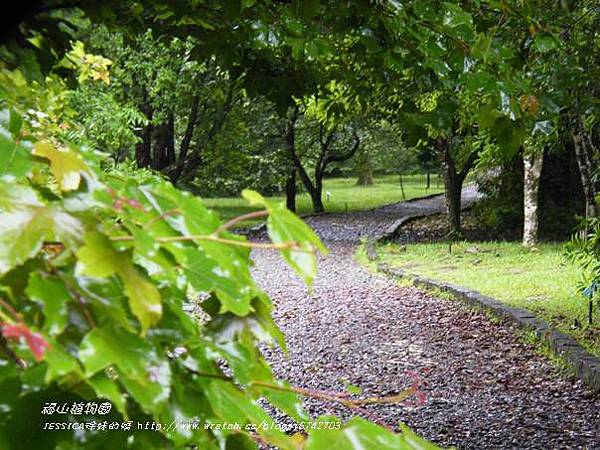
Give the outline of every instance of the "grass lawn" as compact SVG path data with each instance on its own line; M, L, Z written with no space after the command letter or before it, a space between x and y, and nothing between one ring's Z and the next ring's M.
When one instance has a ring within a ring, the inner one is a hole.
M519 243L509 242L470 242L453 244L451 255L448 250L448 244L440 243L411 244L406 246L394 244L383 245L379 249L382 261L402 269L409 273L413 273L471 288L513 306L525 308L536 313L558 329L573 336L590 351L600 357L600 314L595 314L595 323L592 329L587 328L587 301L575 292L575 288L579 275L578 268L566 261L562 254L562 244L542 244L533 252L523 249ZM576 319L580 327L573 326Z
M374 186L356 186L356 178L333 178L324 180L323 193L323 200L326 212L340 212L364 210L387 204L403 201L398 175L390 175L375 178ZM257 209L247 205L246 201L239 197L230 197L228 198L204 198L205 204L218 212L223 218L228 219ZM431 194L443 192L443 185L437 181L436 176L431 175L431 188L426 190L425 175L403 175L404 192L407 200ZM307 192L297 195L297 214L304 214L311 213L313 209ZM281 201L286 201L284 196L271 197ZM326 199L325 192L331 192L330 202Z

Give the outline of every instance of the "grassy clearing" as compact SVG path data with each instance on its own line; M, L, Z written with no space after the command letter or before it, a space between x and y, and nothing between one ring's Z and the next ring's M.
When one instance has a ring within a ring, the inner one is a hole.
M404 200L397 175L390 175L375 178L374 186L356 186L356 178L333 178L324 180L323 195L323 200L326 211L335 213L364 210ZM223 218L228 219L255 210L255 208L248 206L246 201L239 197L234 198L204 198L206 204L217 211ZM403 175L403 183L406 200L431 194L443 192L442 184L438 183L435 176L431 176L431 188L426 190L425 175ZM307 214L313 212L310 198L307 193L297 195L297 204L298 214ZM285 196L277 196L270 199L285 201ZM331 198L328 202L324 192L331 192Z
M561 244L541 244L536 251L529 251L522 248L519 243L506 242L468 243L455 243L450 254L447 243L435 243L413 244L405 246L390 244L380 247L379 251L382 261L412 273L474 289L491 296L510 305L527 309L536 313L556 328L573 336L595 355L600 356L600 330L597 324L591 329L586 328L587 302L575 292L575 288L579 275L578 269L563 258Z

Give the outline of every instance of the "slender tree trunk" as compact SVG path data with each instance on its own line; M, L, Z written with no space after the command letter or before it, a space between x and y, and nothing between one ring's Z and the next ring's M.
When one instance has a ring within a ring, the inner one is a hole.
M524 182L523 193L524 215L523 235L522 246L529 247L535 246L538 242L538 231L539 225L538 210L539 184L543 163L543 152L536 152L530 155L524 155L523 159L524 167Z
M316 214L324 211L324 207L321 198L321 192L319 192L315 181L314 185L312 181L298 158L294 160L295 169L296 168L301 180L309 195L313 206L313 210Z
M335 139L336 131L335 127L326 137L324 131L324 126L319 129L319 140L321 148L321 152L315 168L315 180L314 189L309 191L312 200L313 206L315 212L324 212L325 209L322 200L322 196L323 178L327 167L330 163L337 162L341 162L347 160L356 154L360 146L360 139L355 129L352 130L353 142L349 150L345 153L332 153L331 148L332 144Z
M199 96L194 96L192 100L191 108L186 128L179 147L179 156L172 161L166 171L173 184L176 184L183 171L183 165L177 163L180 161L184 161L187 157L190 146L194 133L196 123L198 119L199 101Z
M431 172L427 171L426 178L426 189L429 190L430 188L430 173Z
M329 163L345 161L354 155L360 146L360 139L355 129L352 131L354 142L349 151L343 154L331 153L330 148L335 136L335 129L329 132L329 134L326 138L324 131L324 126L321 125L319 131L319 140L321 148L320 154L315 167L315 179L314 183L309 176L295 150L295 122L299 116L298 111L296 107L286 130L286 147L295 168L302 182L309 194L313 205L313 209L315 213L320 213L325 211L322 199L322 186L324 174Z
M458 170L454 159L451 153L450 142L444 138L439 138L437 141L438 152L443 156L443 175L447 210L451 234L462 235L461 212L462 188L467 175L473 166L478 156L476 150L470 153L463 164L462 169Z
M303 184L310 196L313 201L313 207L314 205L314 200L316 196L316 190L314 185L308 174L304 168L300 160L294 152L291 156L293 161L294 166Z
M445 168L444 173L445 196L448 216L451 232L458 233L456 234L462 233L461 216L461 203L462 181L457 175L455 171L452 169Z
M294 168L310 196L314 212L319 213L324 211L323 203L322 202L317 180L313 183L305 169L300 159L296 153L295 142L295 125L299 115L297 107L293 112L292 116L287 125L286 132L286 146L289 156L292 161ZM320 171L321 162L318 162L315 174L317 178Z
M184 183L188 183L192 181L196 175L197 171L203 162L203 151L217 136L221 131L231 110L241 98L242 96L234 97L234 86L232 83L226 99L217 117L213 119L212 125L201 143L198 143L191 153L185 158L180 157L178 161L166 169L166 173L170 176L174 183L177 181ZM192 102L192 112L194 109L195 101Z
M286 207L291 211L295 213L296 211L296 195L297 191L296 186L296 172L295 168L290 168L288 176L286 180Z
M306 176L305 172L296 154L295 143L295 125L298 118L298 110L297 107L293 110L291 118L288 121L285 127L285 144L291 164L286 182L286 205L289 210L296 213L296 196L297 192L296 185L296 174L298 173L302 176Z
M182 160L186 158L193 135L198 116L199 102L200 99L199 96L194 96L192 100L191 108L190 113L188 117L188 122L180 145L179 152L179 159Z
M315 174L315 186L314 190L310 193L313 206L314 213L321 213L325 211L325 209L322 200L322 194L323 178L324 174L322 170L317 170Z
M450 152L449 143L447 139L439 138L437 142L438 149L443 155L443 176L444 180L446 204L450 230L452 232L458 234L462 233L461 216L461 195L463 179L456 171L455 163Z
M369 186L374 184L373 169L369 162L359 170L359 174L356 185L361 186Z
M401 173L399 176L399 183L401 191L402 199L405 200L406 200L406 197L403 182L403 177Z
M166 128L167 154L166 163L164 167L168 166L176 161L175 148L175 132L174 115L172 111L168 115Z

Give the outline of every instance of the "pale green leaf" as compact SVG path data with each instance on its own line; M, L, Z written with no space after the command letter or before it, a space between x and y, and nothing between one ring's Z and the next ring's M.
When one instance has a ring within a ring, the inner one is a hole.
M81 173L88 170L87 166L80 155L72 151L65 148L58 148L47 142L39 142L34 147L32 154L50 160L50 170L59 184L60 188L64 191L74 190L78 188L81 180Z
M71 248L78 240L82 232L82 226L79 220L73 216L62 211L51 207L29 207L31 208L16 209L0 214L0 275L17 266L39 253L45 240L52 241L57 240Z
M124 291L128 298L131 309L142 325L142 333L145 333L148 328L153 325L160 319L162 312L162 305L159 291L154 284L145 278L133 265L130 252L118 252L107 237L99 233L90 233L85 236L85 245L81 247L77 253L79 272L85 275L102 278L117 274L124 285Z
M68 320L68 304L71 298L65 285L60 279L53 277L43 277L39 272L35 272L30 275L26 293L32 300L40 302L43 306L45 318L44 323L44 329L49 335L55 336L63 332Z
M78 271L83 274L94 277L107 277L116 273L122 264L122 256L114 248L107 237L99 233L87 233L84 238L85 244L77 251L78 265Z

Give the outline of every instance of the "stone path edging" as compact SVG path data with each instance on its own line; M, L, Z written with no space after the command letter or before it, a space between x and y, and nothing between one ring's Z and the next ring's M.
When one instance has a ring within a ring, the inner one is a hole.
M554 353L558 355L573 369L576 376L580 379L595 393L600 392L600 359L589 353L572 337L553 329L543 320L530 311L520 308L511 307L493 298L476 291L449 283L434 280L414 274L408 273L383 263L377 263L378 271L396 278L409 278L415 287L423 287L427 289L438 289L451 294L456 298L478 309L484 310L522 329L535 332L538 339L549 344ZM365 252L368 260L373 262L378 259L377 244L393 236L406 223L414 219L427 216L434 213L425 213L423 214L413 214L402 216L392 224L381 234L368 238L365 243ZM472 205L466 205L462 209L466 209Z
M380 272L395 278L409 279L415 287L423 287L427 289L438 289L449 294L475 308L486 311L521 329L533 331L540 340L547 342L555 353L563 358L566 363L573 369L577 377L583 381L594 393L600 392L600 359L592 355L579 345L575 339L570 336L552 329L545 321L537 317L530 311L520 308L511 307L491 297L484 295L479 292L449 283L434 280L414 274L405 272L400 269L391 267L384 263L378 263L377 267Z

